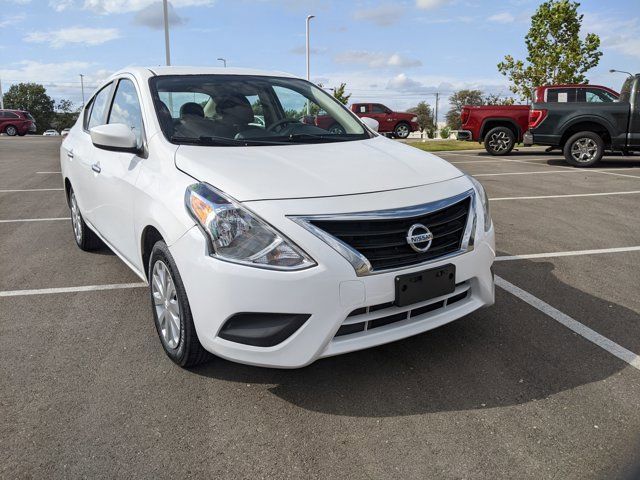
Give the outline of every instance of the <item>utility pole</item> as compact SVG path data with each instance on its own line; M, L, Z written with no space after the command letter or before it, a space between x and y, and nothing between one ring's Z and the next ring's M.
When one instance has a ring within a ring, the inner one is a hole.
M439 92L436 92L435 110L434 119L435 128L437 131L438 117L439 97Z
M310 20L316 17L313 15L308 15L306 19L306 79L310 82Z
M82 100L82 106L84 109L85 103L84 86L83 79L84 75L83 74L79 74L81 82Z
M217 60L223 62L223 65L225 69L227 66L227 62L225 58L217 58Z
M4 109L4 105L3 94L1 80L0 78L0 109Z
M165 43L166 65L169 66L171 65L170 56L169 27L168 10L168 0L163 0L163 5L164 25Z

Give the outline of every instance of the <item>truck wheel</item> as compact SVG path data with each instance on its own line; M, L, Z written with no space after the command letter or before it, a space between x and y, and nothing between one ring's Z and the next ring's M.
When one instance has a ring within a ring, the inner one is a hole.
M336 135L342 135L346 134L345 130L340 124L336 123L334 123L329 129L329 133Z
M512 130L506 127L495 127L488 132L485 136L484 145L487 152L495 156L507 155L511 152L515 145L515 136Z
M566 161L571 165L577 167L589 167L595 165L602 158L604 151L604 143L602 139L598 134L588 131L576 133L568 139L564 146L563 151Z
M410 126L406 123L401 122L396 125L394 129L394 134L397 138L404 139L408 137L411 132L411 130Z
M9 136L15 136L18 132L16 127L12 125L8 125L5 130L5 133Z

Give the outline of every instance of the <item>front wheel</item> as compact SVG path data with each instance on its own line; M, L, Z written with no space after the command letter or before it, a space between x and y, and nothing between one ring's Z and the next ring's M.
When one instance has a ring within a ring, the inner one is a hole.
M397 124L394 130L394 135L398 138L402 139L406 139L409 135L411 133L411 129L409 125L405 123L401 123Z
M596 164L602 158L604 151L604 143L600 135L593 132L586 131L577 133L569 138L565 144L563 150L566 161L571 165L577 167L590 167Z
M515 145L515 136L512 130L506 127L497 127L490 130L485 136L484 145L487 152L495 156L507 155L512 151Z
M337 135L342 135L347 134L345 130L340 124L336 123L332 125L331 126L328 131L332 134Z
M152 307L156 329L165 352L173 362L182 367L191 367L203 362L209 358L209 354L200 344L195 328L186 292L174 260L166 244L162 241L158 241L154 246L151 255L148 274Z

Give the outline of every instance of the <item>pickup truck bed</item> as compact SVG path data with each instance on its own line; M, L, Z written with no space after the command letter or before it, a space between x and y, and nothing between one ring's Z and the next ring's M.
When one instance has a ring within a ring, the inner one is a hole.
M516 143L521 142L528 125L529 105L500 105L470 106L463 106L461 116L462 128L458 133L458 139L471 141L484 142L486 150L493 155L505 155L511 152Z

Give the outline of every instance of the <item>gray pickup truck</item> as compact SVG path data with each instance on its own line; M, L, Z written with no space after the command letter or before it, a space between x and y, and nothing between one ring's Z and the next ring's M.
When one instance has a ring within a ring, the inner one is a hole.
M529 119L529 129L523 137L524 145L545 145L562 149L567 163L577 167L590 167L600 161L605 150L625 152L640 151L640 73L627 78L623 85L618 101L609 103L534 103L531 107Z

